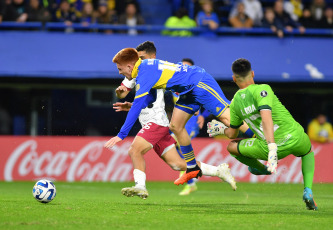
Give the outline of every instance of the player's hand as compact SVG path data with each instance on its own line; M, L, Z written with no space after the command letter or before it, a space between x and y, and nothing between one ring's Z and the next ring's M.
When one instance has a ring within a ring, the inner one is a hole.
M113 104L113 110L114 108L116 112L125 111L129 111L132 105L132 103L125 101L124 103L121 102L117 102Z
M104 144L104 147L110 150L112 149L115 144L123 140L117 136L116 136L112 138Z
M277 145L275 143L271 143L269 144L268 145L268 149L269 149L267 165L267 170L272 173L276 173L277 166L278 162L277 151Z
M208 122L207 127L207 132L209 135L209 137L213 137L219 135L224 134L225 129L228 128L228 127L221 122L218 121L214 119L210 122Z
M205 119L201 114L199 117L198 115L197 123L200 129L202 129L202 128L204 124Z
M121 85L117 87L116 92L123 92L128 91L127 87L123 86L125 85Z
M122 85L121 85L114 91L116 92L116 96L119 98L123 98L127 95L126 93L128 90L126 86Z

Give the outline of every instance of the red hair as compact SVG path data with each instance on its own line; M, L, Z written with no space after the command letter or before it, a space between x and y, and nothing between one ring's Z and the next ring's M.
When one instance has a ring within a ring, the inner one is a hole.
M125 64L129 63L134 64L138 61L139 58L138 53L135 48L127 48L120 50L113 58L113 62L117 64Z

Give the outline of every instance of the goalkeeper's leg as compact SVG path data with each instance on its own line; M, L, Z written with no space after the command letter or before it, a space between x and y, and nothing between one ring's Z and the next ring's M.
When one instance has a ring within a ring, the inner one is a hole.
M314 154L311 150L311 152L302 157L302 173L303 175L304 185L303 200L309 210L317 210L318 208L313 198L312 190L312 186L314 174L315 164Z
M266 159L267 161L267 150L261 148L260 145L259 140L258 140L254 138L250 138L252 139L247 139L231 141L227 147L228 152L239 161L244 164L248 166L249 166L249 170L252 174L257 175L270 175L271 173L267 170L267 166L261 163L258 159ZM240 150L241 148L242 152L241 154Z

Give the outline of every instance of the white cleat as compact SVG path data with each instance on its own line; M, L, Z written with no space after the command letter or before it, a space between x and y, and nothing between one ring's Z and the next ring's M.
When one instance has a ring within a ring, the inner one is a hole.
M233 190L235 191L237 188L235 179L232 175L228 164L227 163L223 163L218 166L217 174L220 179L230 184Z
M124 195L128 197L138 196L143 199L145 200L149 195L147 189L143 187L138 187L134 186L132 187L127 187L122 189L121 192Z

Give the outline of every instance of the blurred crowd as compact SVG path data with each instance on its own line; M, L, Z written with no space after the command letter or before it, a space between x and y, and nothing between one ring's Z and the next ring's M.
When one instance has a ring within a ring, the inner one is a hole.
M173 10L173 14L165 21L165 26L171 28L192 28L199 27L206 28L204 35L215 35L214 30L221 26L228 26L236 28L245 28L260 27L269 28L280 37L283 37L284 31L292 31L296 29L301 33L305 32L306 28L333 28L333 14L332 5L333 1L329 0L260 0L168 0ZM144 19L139 12L144 11L146 7L140 7L139 3L142 1L132 0L0 0L0 22L5 21L28 22L62 22L69 26L73 23L82 23L82 25L88 25L92 23L107 24L115 24L133 26L146 24ZM163 31L164 34L174 36L190 36L193 34L188 31ZM138 34L137 30L131 30L127 33L134 34Z
M62 22L69 26L73 23L82 23L83 26L95 23L104 24L122 24L132 26L144 24L144 18L138 13L139 7L137 1L117 0L0 0L0 21L33 22ZM128 33L136 33L136 31L131 31Z

